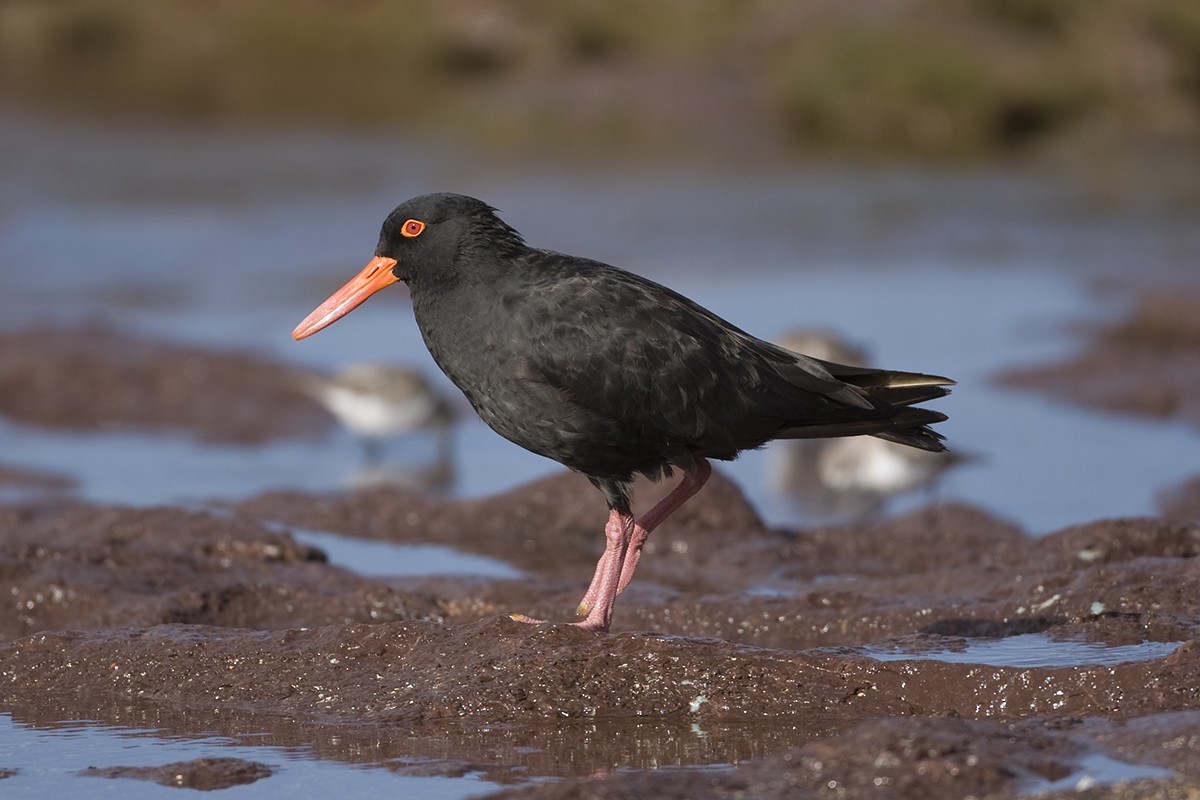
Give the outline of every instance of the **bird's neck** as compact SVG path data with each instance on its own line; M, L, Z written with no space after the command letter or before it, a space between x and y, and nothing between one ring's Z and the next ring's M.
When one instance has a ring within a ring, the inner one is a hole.
M426 263L418 273L407 280L415 305L419 300L431 302L453 302L456 296L464 293L470 295L487 291L487 287L501 284L522 261L519 257L527 249L520 241L510 242L466 241L453 254L436 263Z
M495 295L496 275L499 266L493 263L495 259L479 258L470 260L461 256L432 270L425 270L407 281L414 314L419 327L424 331L429 325L447 326L466 331L491 303Z

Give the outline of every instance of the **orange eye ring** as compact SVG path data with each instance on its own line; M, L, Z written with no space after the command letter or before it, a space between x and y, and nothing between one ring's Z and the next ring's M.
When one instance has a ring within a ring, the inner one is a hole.
M415 219L409 219L401 226L401 235L407 238L414 238L420 235L426 229L426 224L422 221Z

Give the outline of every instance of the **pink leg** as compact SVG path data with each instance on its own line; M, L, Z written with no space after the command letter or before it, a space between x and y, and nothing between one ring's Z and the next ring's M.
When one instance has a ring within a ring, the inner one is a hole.
M631 580L638 564L643 547L648 535L670 515L698 492L705 484L711 475L712 467L704 458L696 458L696 472L685 474L681 483L644 515L636 521L624 558L617 590L618 595L626 587Z
M605 528L606 547L598 562L588 594L589 599L587 609L581 604L578 614L583 615L586 611L587 616L574 624L587 630L606 631L610 624L613 605L618 589L624 559L635 523L631 515L624 515L612 509ZM514 620L527 623L539 623L544 622L521 614L509 614Z
M616 596L628 585L632 578L648 535L669 516L702 488L711 475L711 466L704 458L696 458L696 471L685 474L681 482L641 518L635 519L612 509L605 528L606 540L605 550L599 559L590 585L577 610L578 615L587 614L584 619L573 624L590 631L607 631L610 625ZM516 621L533 623L542 622L519 614L511 614Z
M602 577L606 570L610 551L607 547L598 561L590 584L576 610L576 616L584 616L592 607L598 594ZM610 511L610 515L618 512Z
M649 511L635 522L631 538L624 552L622 571L617 593L621 592L631 580L645 542L649 534L670 515L701 489L711 475L711 466L705 459L697 459L695 473L685 473L683 481ZM590 610L597 597L600 577L605 565L608 550L599 562L592 582L577 609L577 615L583 615Z
M633 518L612 509L605 531L607 547L598 562L593 584L588 593L595 591L595 596L586 611L588 616L574 624L586 630L607 631L611 621L615 599L618 592L624 563L635 524Z

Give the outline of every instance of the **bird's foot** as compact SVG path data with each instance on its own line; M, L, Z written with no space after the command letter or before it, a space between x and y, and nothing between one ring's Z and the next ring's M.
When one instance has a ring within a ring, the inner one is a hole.
M577 622L569 623L570 625L581 628L582 630L600 633L607 633L609 630L609 623L593 621L586 619Z
M570 623L561 623L578 627L584 630L596 632L608 632L608 622L602 619L589 617L579 621ZM528 624L552 624L547 621L534 618L518 613L509 613L509 618L517 622Z

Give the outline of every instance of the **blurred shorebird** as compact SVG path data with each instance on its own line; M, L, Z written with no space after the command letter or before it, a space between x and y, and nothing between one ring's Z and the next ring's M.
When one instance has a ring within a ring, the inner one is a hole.
M400 366L381 363L351 364L335 375L304 375L299 382L299 388L322 405L341 422L344 427L362 442L368 463L374 464L381 460L385 441L416 431L430 431L438 436L440 458L448 457L450 434L459 416L449 399L438 392L421 372Z
M849 437L836 439L786 441L773 450L770 470L773 489L794 497L813 515L858 518L877 512L893 497L933 488L946 471L968 459L956 453L919 450L874 437ZM870 367L866 350L827 330L807 329L790 332L778 341L783 348L819 359L856 366Z

